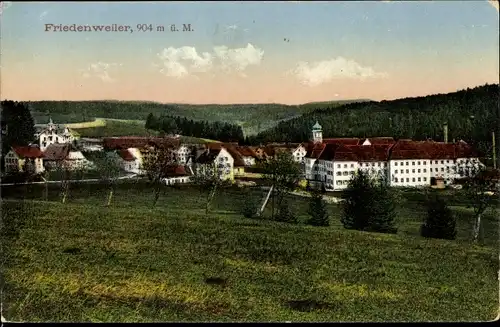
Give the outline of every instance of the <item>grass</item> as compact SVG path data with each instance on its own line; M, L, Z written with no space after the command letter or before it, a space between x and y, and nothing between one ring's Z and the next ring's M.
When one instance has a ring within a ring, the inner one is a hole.
M95 122L85 123L81 123L84 124L89 124L88 127L80 128L81 124L74 124L72 125L78 128L72 127L70 128L80 134L81 137L90 137L94 138L105 137L130 136L155 136L159 135L158 132L146 129L144 121L138 120L108 119L100 118L95 120ZM181 142L186 143L190 143L203 144L209 142L220 142L213 140L193 137L185 136L181 136Z
M265 195L258 189L247 190L227 189L218 193L208 217L204 215L204 195L190 188L168 189L155 208L151 208L152 191L144 184L118 186L112 208L103 207L107 192L95 185L72 187L67 205L58 203L58 188L51 188L48 202L41 202L43 188L4 187L1 192L6 199L2 205L14 231L8 240L9 250L5 255L4 316L13 321L91 321L95 322L216 321L460 321L492 320L496 315L498 307L498 219L492 212L484 216L484 231L480 244L474 245L469 242L473 218L470 211L459 205L452 207L458 218L458 239L454 241L422 239L417 232L426 212L417 198L408 192L398 209L398 234L391 235L344 230L340 224L340 206L328 205L332 226L325 228L278 223L265 219L246 219L238 212L244 202L252 198L259 199ZM294 197L290 203L302 222L307 218L307 198ZM22 194L26 194L28 201L15 201Z

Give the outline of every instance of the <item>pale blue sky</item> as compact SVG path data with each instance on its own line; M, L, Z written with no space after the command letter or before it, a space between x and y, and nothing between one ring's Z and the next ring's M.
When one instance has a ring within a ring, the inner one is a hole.
M30 70L42 65L51 66L58 64L75 71L92 62L119 62L124 64L123 71L136 72L150 69L157 53L166 48L195 47L198 53L211 52L214 46L226 46L231 49L244 48L249 43L265 52L255 71L277 76L301 61L313 63L342 57L391 76L399 73L416 74L423 70L429 74L433 72L456 79L453 75L461 64L471 70L480 69L478 80L491 77L486 71L498 71L499 36L498 11L486 1L381 2L376 1L316 3L298 2L246 3L231 2L209 3L164 2L152 3L36 3L32 2L14 3L3 12L1 24L2 32L2 68ZM115 24L131 25L135 33L56 33L44 32L45 23L64 24ZM188 33L170 33L168 25L190 23L195 31ZM165 26L165 32L138 32L136 26L141 23ZM230 25L238 26L235 30L227 30Z

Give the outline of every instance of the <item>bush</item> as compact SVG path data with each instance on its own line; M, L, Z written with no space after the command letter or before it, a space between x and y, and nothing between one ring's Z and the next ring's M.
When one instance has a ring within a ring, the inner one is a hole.
M373 201L368 230L371 231L383 233L396 233L397 231L394 225L395 213L395 200L393 197L391 192L384 179L380 179L373 189Z
M367 226L368 228L372 202L373 204L373 191L372 182L367 174L361 171L359 171L350 181L348 186L344 193L344 197L345 201L343 207L343 214L341 218L341 222L346 229L366 230Z
M428 238L436 238L452 240L456 239L456 220L451 210L447 206L446 202L441 198L437 195L427 202L428 209L427 210L428 214L425 223L421 227L421 236Z
M386 233L396 233L397 231L394 225L395 207L395 199L391 191L387 185L385 178L382 176L376 180L372 179L368 174L362 171L359 171L351 180L348 187L345 192L344 212L341 221L346 229L354 229L364 231L368 231Z
M278 210L278 212L275 218L276 221L283 222L292 223L296 223L298 222L297 218L293 212L290 209L286 200L282 200L280 204Z
M242 209L242 213L244 217L248 218L252 218L256 217L258 213L259 207L258 201L257 201L253 198L250 195L248 191L246 199L247 198L243 205Z
M307 223L314 226L329 226L329 218L327 210L325 201L323 200L323 196L321 192L313 190L311 190L311 197L309 205L309 209L308 212L311 217L308 219Z

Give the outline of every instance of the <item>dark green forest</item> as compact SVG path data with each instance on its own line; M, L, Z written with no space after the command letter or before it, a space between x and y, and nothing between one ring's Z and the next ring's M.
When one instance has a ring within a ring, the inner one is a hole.
M150 113L147 118L144 128L148 129L163 132L167 134L179 134L186 136L216 140L224 142L240 142L244 141L243 129L238 125L216 121L217 122L199 121L195 121L184 117L163 115L157 118L154 114Z
M50 115L56 123L69 123L91 121L97 118L106 118L140 120L145 120L150 112L158 117L163 115L176 116L192 120L213 122L220 121L238 125L242 127L246 135L256 134L274 126L279 122L321 108L332 108L347 103L364 101L368 100L347 100L345 101L338 101L314 103L310 103L299 105L269 104L232 104L228 105L212 104L201 105L185 104L165 104L153 102L135 101L32 101L26 103L31 110L36 123L47 123Z
M446 94L431 95L423 97L406 98L388 101L355 103L348 104L335 108L320 108L282 123L247 139L250 144L257 144L271 142L303 142L309 139L312 125L317 121L323 126L323 137L362 137L391 136L397 139L402 138L409 138L417 140L433 139L437 141L443 140L443 124L447 122L449 131L448 136L449 141L462 139L476 146L483 152L490 152L492 141L492 132L497 130L500 124L499 117L499 84L490 85L486 85Z

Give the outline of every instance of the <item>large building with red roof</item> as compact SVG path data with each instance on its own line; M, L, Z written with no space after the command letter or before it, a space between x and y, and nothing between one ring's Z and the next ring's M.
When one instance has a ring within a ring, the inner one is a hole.
M320 124L316 123L313 127L311 141L305 145L307 150L304 160L305 176L307 180L317 184L323 185L326 190L337 190L344 189L358 170L366 171L373 175L384 177L391 186L411 187L428 186L437 178L443 179L446 184L452 183L455 179L461 177L457 167L466 164L481 165L478 159L479 155L471 146L464 142L449 143L430 141L416 141L405 139L396 141L391 137L379 137L362 139L356 138L323 138Z
M6 154L5 159L5 169L6 173L25 172L29 172L40 173L44 171L43 160L44 155L37 146L20 146L16 147L12 147L10 151Z

